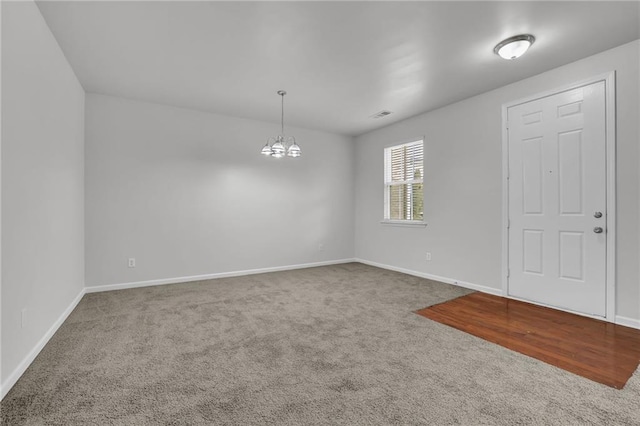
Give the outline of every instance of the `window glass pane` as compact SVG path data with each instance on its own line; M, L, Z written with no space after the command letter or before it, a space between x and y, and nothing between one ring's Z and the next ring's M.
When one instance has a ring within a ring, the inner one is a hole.
M412 186L412 199L413 203L412 210L412 220L423 220L424 216L424 198L423 183L410 185Z
M391 150L391 181L402 181L406 180L405 177L405 148L402 146Z
M385 218L392 220L423 220L424 198L422 181L424 172L423 140L395 146L385 149L385 165L384 174L386 186L385 205Z
M390 193L389 197L390 203L390 214L389 218L393 220L407 220L406 212L406 208L407 200L405 186L407 185L394 185L390 187Z

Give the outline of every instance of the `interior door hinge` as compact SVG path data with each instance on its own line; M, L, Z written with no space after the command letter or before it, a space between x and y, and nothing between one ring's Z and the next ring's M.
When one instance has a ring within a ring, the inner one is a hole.
M510 268L508 268L507 271L507 278L510 277Z
M507 229L511 228L510 227L510 219L508 219L507 225Z

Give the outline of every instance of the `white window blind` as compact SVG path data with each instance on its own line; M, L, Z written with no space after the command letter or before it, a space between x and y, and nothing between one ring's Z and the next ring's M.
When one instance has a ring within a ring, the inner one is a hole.
M398 221L423 221L424 197L423 185L424 165L423 140L403 144L385 148L385 220Z

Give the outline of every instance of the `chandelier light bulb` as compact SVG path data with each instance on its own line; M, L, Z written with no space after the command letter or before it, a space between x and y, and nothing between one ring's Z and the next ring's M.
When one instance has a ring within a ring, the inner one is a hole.
M287 151L287 155L290 157L299 157L301 154L301 150L300 148L292 137L293 141L293 142L289 147Z
M278 136L275 143L271 146L272 156L276 158L280 158L284 156L286 151L286 149L284 145L282 136Z
M272 154L272 149L270 145L268 140L263 148L262 147L261 154L262 154L266 156L271 156Z

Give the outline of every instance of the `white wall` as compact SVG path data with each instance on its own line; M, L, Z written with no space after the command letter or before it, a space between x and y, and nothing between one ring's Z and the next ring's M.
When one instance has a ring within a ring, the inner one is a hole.
M640 226L639 212L640 186L638 170L640 161L638 121L639 117L639 58L640 40L625 45L501 88L401 122L356 138L356 208L355 252L357 258L418 272L476 284L497 290L501 288L502 189L501 118L502 104L613 70L617 71L617 112L618 246L617 315L640 320L640 275L638 270ZM422 134L425 138L425 220L429 223L426 228L398 228L379 224L383 214L383 147ZM425 262L426 251L432 252L432 262Z
M84 159L83 155L84 109L84 92L35 4L31 2L2 2L2 158L1 163L2 227L2 286L1 290L2 312L1 380L3 393L26 367L30 355L84 288ZM21 325L21 309L26 309L25 325Z
M259 152L268 137L278 134L279 125L87 93L86 115L86 286L95 286L194 276L353 258L353 146L351 138L321 132L285 127L287 133L295 136L304 151L302 157L277 159L263 157ZM136 268L128 268L126 260L131 257L136 258Z

